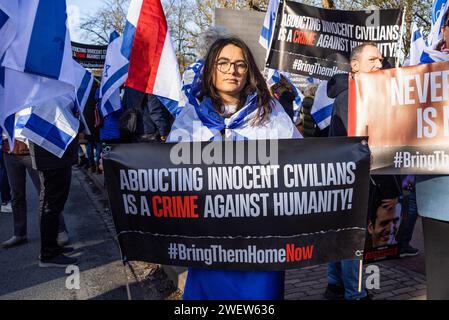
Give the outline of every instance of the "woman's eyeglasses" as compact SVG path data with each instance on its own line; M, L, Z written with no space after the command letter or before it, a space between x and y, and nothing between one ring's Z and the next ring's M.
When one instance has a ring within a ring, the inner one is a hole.
M217 68L220 72L224 73L228 72L231 68L231 65L234 65L234 70L239 74L243 74L247 72L248 68L247 64L243 61L239 61L231 63L230 61L226 60L221 60L216 63Z

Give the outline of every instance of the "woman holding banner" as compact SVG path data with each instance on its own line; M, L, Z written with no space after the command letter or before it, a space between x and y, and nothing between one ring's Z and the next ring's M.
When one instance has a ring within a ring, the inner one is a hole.
M217 40L210 48L205 59L199 103L195 103L196 99L189 99L194 105L187 105L181 112L174 122L171 133L168 138L167 142L207 141L228 139L237 140L302 138L300 134L282 107L271 97L265 81L257 67L254 58L247 45L241 39L231 37ZM184 295L185 300L212 299L282 299L284 291L284 272L247 272L231 270L211 270L196 268L189 268Z

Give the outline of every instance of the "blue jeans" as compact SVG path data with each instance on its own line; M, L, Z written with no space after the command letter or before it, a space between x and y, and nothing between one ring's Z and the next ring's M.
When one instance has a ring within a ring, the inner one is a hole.
M359 278L359 270L360 260L341 260L343 261L332 262L328 264L328 284L336 285L344 287L344 296L345 300L355 300L360 299L366 297L367 293L363 279L362 282L362 290L360 293L358 290Z
M416 193L417 192L413 191L407 196L408 198L408 214L405 225L404 232L401 243L403 245L407 245L411 241L413 234L414 229L418 215L417 205L416 200Z
M100 142L89 142L87 145L86 150L88 161L89 166L94 166L99 163L100 158L102 150L102 143ZM95 147L95 151L94 153L94 149Z

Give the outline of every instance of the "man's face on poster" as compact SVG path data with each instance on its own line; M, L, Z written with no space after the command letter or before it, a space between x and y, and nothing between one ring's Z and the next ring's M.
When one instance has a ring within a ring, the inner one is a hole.
M396 242L395 236L396 236L399 227L400 221L400 206L394 206L390 210L381 206L377 209L376 216L376 220L374 224L370 221L368 225L368 231L372 238L372 243L374 247L384 246L390 244L395 244Z

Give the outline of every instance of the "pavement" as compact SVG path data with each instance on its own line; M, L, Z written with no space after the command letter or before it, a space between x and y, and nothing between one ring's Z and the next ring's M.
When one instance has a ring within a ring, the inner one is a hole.
M378 267L380 284L377 289L370 289L369 291L372 295L374 300L426 300L425 256L424 249L423 232L421 218L418 218L414 231L412 240L410 244L414 247L420 249L419 256L387 260L365 265L363 270L371 272L368 267L372 265ZM285 298L289 300L319 300L324 299L323 294L327 285L327 265L320 265L298 270L291 270L286 273L285 290Z
M8 249L0 249L0 300L9 299L74 299L79 300L92 299L119 300L132 299L181 300L184 281L172 277L163 266L144 262L132 262L124 268L120 258L120 250L114 237L115 229L108 207L103 175L89 172L74 167L71 190L64 213L69 232L71 245L76 249L75 256L79 257L80 289L67 289L66 284L69 274L62 268L39 268L37 257L39 250L39 233L37 212L38 199L29 180L27 185L30 190L27 194L28 208L28 243L19 247ZM421 219L418 219L411 244L421 250L417 257L383 261L372 264L379 268L380 284L378 288L369 290L375 300L426 300L425 260ZM285 295L286 300L321 300L327 284L326 275L327 265L320 265L286 272ZM12 232L12 214L0 213L0 242L8 239Z
M65 206L64 215L70 238L70 244L75 250L74 256L79 257L79 290L74 285L76 280L67 277L74 275L73 270L62 268L39 268L37 259L40 247L40 240L38 220L38 198L30 181L27 182L28 224L28 243L20 246L8 249L0 249L0 300L14 299L73 300L81 300L92 299L107 300L111 299L124 300L128 299L127 283L129 286L129 292L137 298L142 296L139 286L123 265L120 258L120 252L112 232L112 219L107 220L98 205L96 197L86 176L79 169L73 169L72 183L68 201ZM0 213L0 242L8 239L12 234L12 214Z

